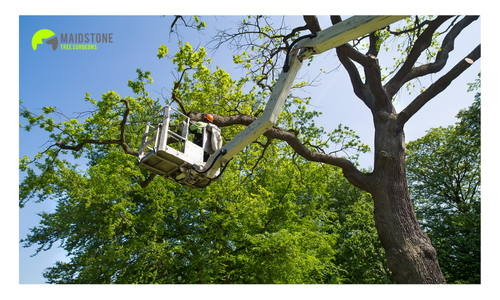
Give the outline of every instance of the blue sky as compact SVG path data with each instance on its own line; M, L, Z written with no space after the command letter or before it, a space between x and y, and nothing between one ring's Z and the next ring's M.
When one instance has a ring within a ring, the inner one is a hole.
M159 45L166 44L171 55L177 50L177 35L169 36L169 30L173 17L147 16L19 16L19 97L30 110L36 112L44 106L56 106L68 115L92 108L83 100L87 91L95 100L111 89L123 96L132 95L126 81L136 79L135 69L150 71L155 83L149 88L150 96L155 98L169 95L173 80L169 59L159 60L156 55ZM322 110L324 117L317 123L332 131L340 122L356 131L364 143L372 145L373 127L369 110L354 96L344 69L326 75L318 86L308 90L306 95L311 97L316 110ZM423 136L429 128L454 124L458 111L469 106L473 101L474 93L467 93L467 83L474 81L480 69L481 59L469 69L444 92L422 109L405 127L407 142ZM52 50L49 45L39 45L35 52L31 45L31 38L39 29L49 29L58 35L65 33L113 33L113 43L97 44L97 50ZM41 273L57 260L65 260L64 252L56 244L52 249L32 258L35 248L25 249L19 245L19 283L45 283ZM227 17L202 17L209 27L202 36L194 30L182 30L182 39L194 46L202 46L214 34L212 27L215 23L218 28L235 27L230 23L240 19ZM55 203L46 202L38 204L32 202L19 211L19 238L25 237L28 229L36 225L40 219L35 214L43 210L50 211L55 207ZM480 42L480 25L477 21L470 29L466 29L450 59L450 65L462 58ZM41 132L33 130L30 134L19 130L19 157L26 155L31 157L42 148L48 137ZM307 68L305 64L298 76L306 79L314 78L319 68L329 69L335 67L335 56L331 53L316 57L313 65ZM212 62L229 71L236 78L242 71L233 68L231 53L228 49L218 49ZM414 97L402 93L397 105L399 111ZM361 166L367 167L372 165L372 153L361 157ZM323 28L328 27L328 16L320 19ZM302 25L298 16L290 19L294 24ZM385 57L380 62L390 61L393 57ZM19 180L24 174L20 173Z

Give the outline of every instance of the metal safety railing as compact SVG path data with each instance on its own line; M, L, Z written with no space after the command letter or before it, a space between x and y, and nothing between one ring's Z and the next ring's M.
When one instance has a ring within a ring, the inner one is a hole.
M181 145L176 150L184 152L185 143L188 139L189 132L188 128L190 123L190 118L179 111L169 106L165 106L162 121L156 125L153 125L147 122L145 129L145 133L142 137L138 156L139 160L148 155L151 151L155 152L161 150L165 150L167 146L167 143L180 143ZM181 130L181 135L169 128L172 123L175 126L179 126ZM170 137L174 141L169 141ZM150 150L147 154L146 150Z

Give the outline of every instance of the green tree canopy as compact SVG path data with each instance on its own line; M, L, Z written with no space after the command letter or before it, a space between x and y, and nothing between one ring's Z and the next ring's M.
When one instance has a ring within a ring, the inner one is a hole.
M349 185L339 172L328 166L323 166L284 156L279 144L273 143L263 155L256 155L257 145L253 145L240 156L252 169L237 161L231 164L224 180L202 191L189 189L160 177L144 189L135 183L136 178L123 166L134 162L120 149L107 148L105 156L100 158L83 172L72 166L58 166L56 170L59 176L52 185L57 208L53 213L41 213L42 221L23 241L27 247L38 245L37 251L46 250L59 241L71 257L70 262L58 262L44 273L49 283L343 283L373 283L390 282L390 274L384 266L383 250L377 239L371 214L372 204L369 195ZM262 164L256 165L257 160L263 160Z
M137 70L138 78L128 84L137 97L122 97L113 91L103 94L100 100L84 98L96 108L81 120L73 119L56 122L50 115L62 115L55 107L45 107L42 115L36 115L23 106L20 115L27 121L23 128L29 132L34 126L47 131L54 143L32 159L25 157L20 159L20 168L27 174L20 186L20 207L26 205L30 199L57 201L57 207L53 213L40 212L41 221L22 242L26 247L37 246L36 253L49 249L58 242L68 253L70 262L57 262L44 273L49 283L362 283L392 282L391 275L384 263L383 250L377 238L371 211L373 207L370 195L349 185L336 167L309 162L297 156L289 146L271 138L261 137L230 162L222 180L203 190L192 190L160 177L154 180L145 170L137 168L135 156L146 121L160 110L160 102L149 97L146 87L152 80L150 73ZM262 107L265 93L254 89L244 92L243 87L247 79L234 80L224 71L216 67L212 70L203 48L196 51L186 42L174 56L182 81L177 81L172 100L179 93L183 95L182 110L201 109L221 114L230 108L249 113ZM360 142L354 132L343 126L327 134L311 120L319 112L311 112L297 99L291 99L279 121L282 126L289 126L311 143L320 143L323 135L338 141L338 151L369 151L368 147ZM77 158L84 156L89 161L84 169L65 160L63 154L69 151ZM231 139L242 127L225 127L221 129L226 140Z

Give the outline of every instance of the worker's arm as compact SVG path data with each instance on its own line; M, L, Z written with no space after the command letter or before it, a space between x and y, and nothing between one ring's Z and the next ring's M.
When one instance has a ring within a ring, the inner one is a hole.
M191 124L189 127L189 131L193 133L202 133L203 128L207 126L207 123L203 122L198 122Z

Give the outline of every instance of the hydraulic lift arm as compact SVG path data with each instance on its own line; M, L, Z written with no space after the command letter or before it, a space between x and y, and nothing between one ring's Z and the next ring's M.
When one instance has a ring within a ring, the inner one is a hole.
M306 38L298 41L293 49L289 49L288 56L283 71L280 75L262 115L243 130L210 157L205 165L207 169L203 170L204 175L209 178L215 178L218 174L217 170L224 164L273 126L276 122L297 74L302 65L302 61L316 54L319 54L344 44L366 34L373 32L404 18L405 16L354 16L350 18Z

